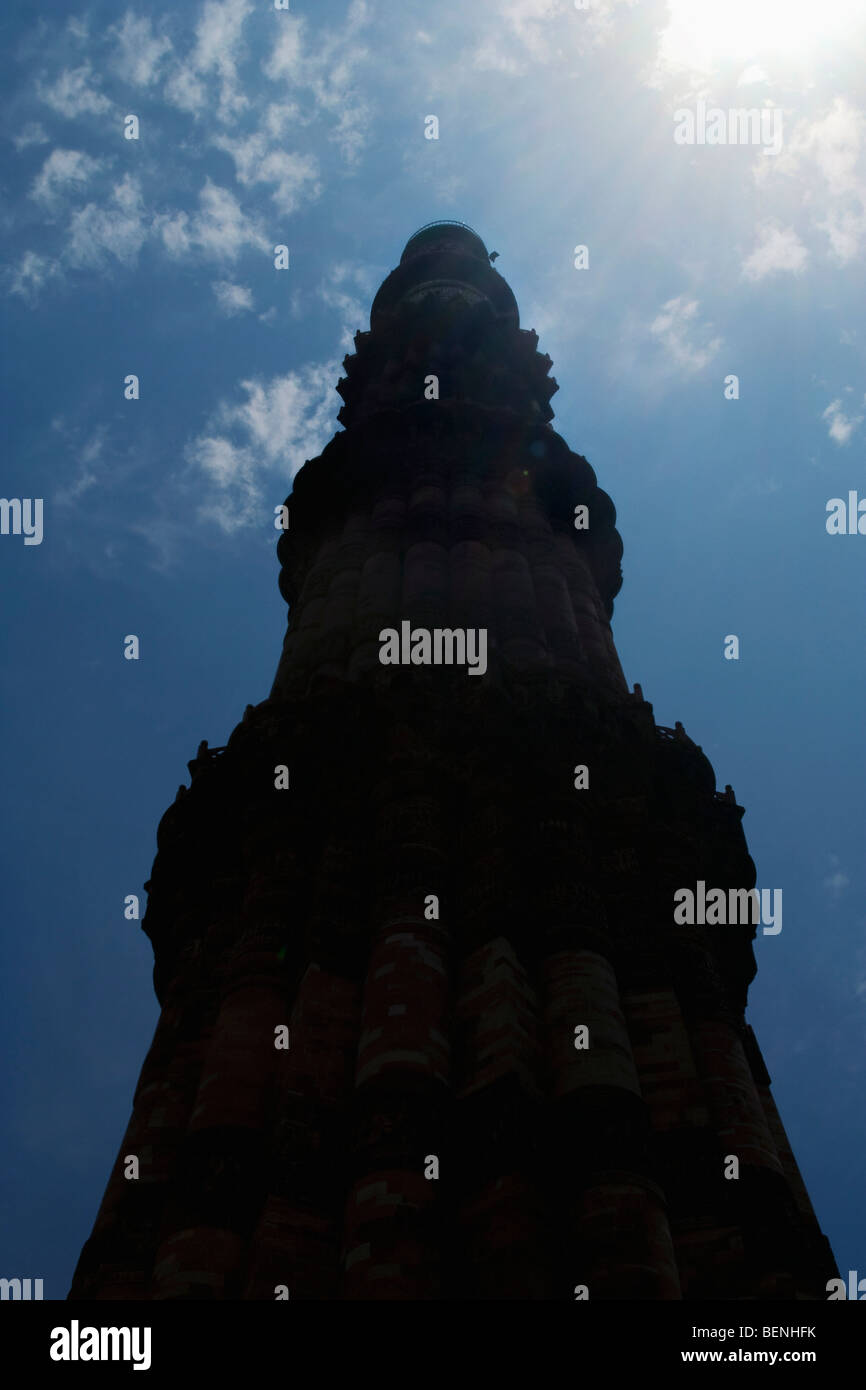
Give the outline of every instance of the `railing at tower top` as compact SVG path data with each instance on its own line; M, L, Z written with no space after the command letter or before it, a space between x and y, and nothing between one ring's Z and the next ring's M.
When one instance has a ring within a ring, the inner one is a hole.
M656 725L656 731L658 736L665 741L676 740L686 742L693 744L693 742L686 733L681 723L677 722L676 728L671 728L667 726Z
M202 740L198 747L196 757L187 763L191 778L195 779L201 772L210 767L217 758L225 752L225 746L217 747L210 747L207 740Z
M472 234L481 239L477 231L468 224L458 220L450 219L437 219L422 225L408 240L407 245L419 235L423 232L429 229L440 226L454 226L462 228L471 232Z
M423 240L426 232L440 229L445 233L449 228L465 230L474 238L478 245L479 250L486 254L486 245L478 232L468 224L454 219L441 219L422 225L408 240L404 248L403 257L409 252L416 240Z

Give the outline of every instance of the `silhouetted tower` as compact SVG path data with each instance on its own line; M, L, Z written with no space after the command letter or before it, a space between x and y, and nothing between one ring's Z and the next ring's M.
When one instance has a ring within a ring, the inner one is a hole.
M437 223L417 231L379 291L339 386L343 430L297 474L278 551L290 622L271 697L247 712L222 751L200 747L191 782L162 819L144 926L153 943L161 1017L136 1090L132 1119L69 1296L77 1299L300 1298L339 1299L569 1299L584 1284L591 1299L822 1298L834 1270L769 1091L769 1077L744 1014L756 926L677 926L673 893L683 887L751 888L756 880L732 792L716 793L712 766L682 729L659 728L639 688L627 689L609 629L622 552L613 505L588 464L550 427L551 368L478 235L460 223ZM382 632L484 629L489 641L484 675L464 665L382 665ZM139 1180L124 1179L124 1156L139 1157Z

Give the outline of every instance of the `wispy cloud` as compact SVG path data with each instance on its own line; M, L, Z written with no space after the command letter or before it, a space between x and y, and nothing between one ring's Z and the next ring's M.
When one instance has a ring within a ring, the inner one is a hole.
M830 255L838 264L847 265L866 249L866 112L838 96L821 116L799 121L778 156L757 166L756 175L764 182L790 180L813 219L813 225L826 236Z
M767 222L758 229L758 243L743 264L743 277L751 281L758 281L770 274L784 272L799 274L805 269L808 253L793 228L780 228Z
M672 365L681 371L696 372L703 370L718 352L722 342L721 337L710 337L711 325L698 323L698 301L679 296L667 301L650 325L649 333L664 350Z
M256 218L245 212L235 194L207 178L199 193L199 208L191 214L184 210L152 213L146 205L140 177L128 173L110 187L109 195L103 202L91 201L72 212L61 251L53 258L28 250L4 277L8 292L35 302L46 281L69 269L104 269L113 262L132 267L145 243L156 240L174 260L192 256L223 264L234 264L245 250L271 251L271 243ZM86 182L103 168L104 163L78 151L56 150L47 159L32 185L31 196L48 209L57 204L64 191L83 188ZM228 291L216 291L222 308L248 308L240 299L227 297Z
M366 144L370 113L368 101L359 94L357 74L370 57L361 38L372 17L366 0L351 0L341 26L322 26L289 12L254 33L248 21L256 10L250 0L206 0L194 13L191 37L130 7L101 33L88 34L84 25L63 34L65 64L43 71L35 86L42 102L67 120L127 110L131 92L161 88L175 122L183 111L201 123L206 145L231 157L237 186L211 166L195 198L189 196L189 162L162 155L153 141L161 132L151 121L139 147L115 145L109 158L100 147L67 149L63 140L31 179L30 193L59 226L63 195L88 190L87 206L76 210L51 252L42 244L21 253L3 277L7 290L35 303L47 281L69 269L103 268L112 261L132 265L147 241L176 259L187 256L233 265L245 250L264 251L287 239L287 229L268 214L265 197L283 220L318 200L324 189L323 157L333 143L344 165L356 165ZM20 151L48 140L42 124L33 120L12 138ZM124 156L136 163L122 182L105 175ZM87 60L68 58L86 37L89 48ZM221 308L232 311L243 306L223 296ZM19 221L32 228L32 210Z
M366 143L370 112L369 105L358 89L355 73L370 57L360 37L370 20L370 10L366 0L352 0L343 25L337 30L324 30L317 34L318 47L308 41L306 20L290 15L283 16L278 37L262 65L265 76L283 91L294 89L311 94L312 117L327 120L330 125L329 139L337 145L344 160L351 165L356 164Z
M35 179L30 191L30 197L48 206L55 202L59 193L71 185L77 189L83 188L93 175L103 167L101 161L79 151L57 148L49 155Z
M195 115L202 115L208 102L206 78L215 77L218 89L216 116L224 123L233 122L250 103L240 86L237 69L243 53L243 26L253 7L247 0L206 0L196 27L194 48L186 59L177 61L165 88L165 95L169 102Z
M101 267L112 259L128 265L134 263L149 231L139 180L127 173L115 186L108 205L88 204L74 213L70 222L68 245L63 259L70 265L76 267Z
M340 346L344 351L354 351L354 333L369 320L369 305L377 286L376 278L369 267L342 263L334 266L326 280L319 286L318 295L325 304L338 311L342 322Z
M49 137L40 123L31 121L17 134L11 137L16 149L20 151L34 145L49 143Z
M77 502L82 495L100 482L102 472L105 466L103 456L108 431L106 425L98 425L82 447L73 451L72 457L77 472L70 482L64 484L55 491L53 499L54 503L61 506L69 506ZM54 429L62 435L67 432L63 420L56 420L52 422Z
M16 265L9 268L4 277L10 294L18 296L31 303L36 301L44 285L58 273L57 263L52 259L29 250L24 252Z
M264 130L243 139L233 139L227 136L218 137L214 143L234 159L237 181L244 186L260 183L273 185L272 196L274 203L281 212L289 214L302 204L310 203L320 196L322 185L318 176L318 163L312 156L296 154L274 146L274 136Z
M198 510L199 520L215 523L227 533L260 520L265 502L265 479L291 479L307 458L316 456L334 432L339 402L334 385L338 371L337 360L314 364L267 379L242 380L238 385L244 399L220 404L209 427L187 445L186 460L199 475L206 489Z
M219 281L214 283L212 287L221 312L230 317L242 312L252 310L253 306L253 298L251 290L244 286L227 281Z
M285 81L289 84L299 83L303 77L303 19L292 14L286 14L281 21L278 36L269 54L263 64L263 70L271 81Z
M822 419L827 421L829 437L838 445L843 446L848 444L854 432L863 421L863 415L847 414L844 409L841 398L835 398L822 413Z
M158 80L166 58L173 51L170 39L163 35L155 35L150 17L136 15L133 10L128 10L120 24L113 27L110 32L116 41L115 68L124 80L137 86L148 87Z
M266 379L256 378L240 380L236 397L219 403L204 430L188 443L184 456L194 476L206 490L197 512L201 521L214 523L227 533L261 521L266 507L266 491L279 490L308 459L318 455L338 427L336 418L341 402L334 386L341 372L337 354L327 361L309 363L296 370ZM366 315L354 291L369 295L371 271L365 266L344 263L336 266L317 291L320 299L339 314L339 344L342 351L351 346L353 331L362 324Z
M40 99L61 115L70 119L86 114L97 115L103 114L110 109L111 103L94 80L91 64L86 62L75 69L65 68L54 83L48 86L41 82L36 85Z
M582 54L606 42L614 34L617 15L634 5L639 0L590 0L582 6L571 0L507 0L496 4L494 13L485 15L487 31L473 49L471 61L475 69L501 72L507 75L525 73L533 66L570 63L575 53Z
M238 200L230 190L215 184L208 177L199 195L199 211L192 215L182 212L157 215L153 224L169 254L177 258L193 251L201 253L205 258L221 261L234 262L246 247L264 250L270 244L257 222L243 210Z

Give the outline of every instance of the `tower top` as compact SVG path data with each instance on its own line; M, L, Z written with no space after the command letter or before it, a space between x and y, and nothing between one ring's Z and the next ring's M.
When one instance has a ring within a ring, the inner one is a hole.
M455 300L467 306L486 300L499 319L519 328L518 308L510 287L494 268L484 242L474 229L459 221L442 220L426 224L415 232L406 243L398 265L385 279L374 299L371 309L371 330L376 331L384 321L396 313L412 312L423 305L424 312L429 314L435 304L454 306Z
M472 255L485 262L489 261L489 254L483 240L467 223L451 220L440 220L425 224L414 233L407 242L400 260L401 265L416 255L436 250L445 250Z

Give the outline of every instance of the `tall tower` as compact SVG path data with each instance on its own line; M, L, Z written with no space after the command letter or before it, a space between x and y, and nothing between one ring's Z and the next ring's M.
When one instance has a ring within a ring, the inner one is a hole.
M566 1299L582 1287L591 1299L821 1299L834 1269L770 1093L768 1072L744 1015L756 925L685 925L674 920L677 889L752 889L756 879L732 791L717 792L711 764L683 730L658 727L639 687L627 688L609 629L622 552L613 506L590 467L552 428L550 366L478 235L462 224L440 222L417 231L379 290L339 385L343 430L297 474L278 551L289 625L270 698L249 709L222 751L201 746L190 780L160 823L144 927L153 944L160 1019L136 1089L132 1118L70 1292L71 1299ZM382 662L388 631L400 634L400 664ZM139 1158L139 1178L125 1178L126 1156Z

